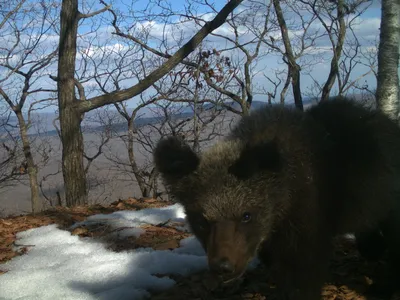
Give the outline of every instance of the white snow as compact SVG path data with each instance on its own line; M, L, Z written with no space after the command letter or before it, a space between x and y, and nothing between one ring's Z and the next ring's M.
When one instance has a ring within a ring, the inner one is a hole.
M55 224L21 232L17 236L17 245L28 245L29 250L27 254L19 256L4 264L0 265L0 269L9 271L0 276L0 299L4 300L19 299L40 300L53 299L77 300L84 299L97 299L101 300L112 299L125 300L123 299L135 300L146 299L152 291L159 291L173 286L176 282L167 276L171 274L180 274L186 276L190 274L208 268L205 254L197 239L191 237L181 241L181 247L174 250L157 251L152 249L144 248L117 253L107 249L105 244L89 238L84 239L73 235L68 231L59 229ZM97 215L90 217L84 222L75 224L72 228L83 225L104 224L114 229L123 228L124 230L116 231L120 238L132 235L137 236L142 233L144 229L136 228L144 224L159 224L167 221L176 222L185 222L185 216L183 208L176 204L165 208L145 209L138 211L121 211L106 215ZM185 230L186 226L180 230Z
M99 224L103 224L115 229L120 228L132 229L141 225L149 224L154 225L166 222L169 220L172 222L185 222L185 217L184 208L178 204L173 205L160 208L150 208L137 211L118 211L111 214L99 214L88 217L85 221L74 224L71 229L84 225ZM136 229L136 233L141 232ZM183 229L188 231L188 228Z

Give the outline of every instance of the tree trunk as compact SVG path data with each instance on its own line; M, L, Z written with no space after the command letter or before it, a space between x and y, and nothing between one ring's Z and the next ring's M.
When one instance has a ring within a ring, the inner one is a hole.
M156 168L153 168L151 172L150 178L152 194L152 198L157 199L159 196L157 180L158 178L158 170L157 172Z
M58 86L58 101L60 118L61 138L63 148L62 153L62 167L64 180L66 205L68 206L83 205L87 203L87 195L86 178L83 161L83 138L81 130L81 124L82 116L76 106L78 101L75 96L74 76L76 55L76 44L79 15L78 8L78 0L62 0L60 40L59 51L58 74L57 82Z
M344 0L338 0L337 9L337 15L339 22L339 28L338 39L336 45L333 50L333 56L331 62L330 72L327 80L323 88L322 92L321 101L325 101L329 99L330 93L334 83L338 75L339 71L339 60L341 56L344 43L346 34L346 26L344 18Z
M283 105L285 104L285 99L287 91L289 87L290 83L292 77L291 70L290 66L288 64L288 71L285 82L284 86L281 91L280 96L280 104Z
M18 120L23 147L23 151L27 166L27 171L29 178L31 197L32 213L34 214L40 211L41 209L39 193L39 187L37 175L38 171L31 151L31 147L28 135L26 123L21 111L17 110L15 112Z
M73 107L66 107L60 110L60 116L61 138L63 147L62 154L62 167L65 190L65 200L67 208L79 205L84 205L88 203L86 179L86 175L83 160L84 147L83 136L81 130L81 117Z
M397 120L399 111L399 76L398 72L399 64L400 27L400 4L399 0L382 0L382 9L379 50L378 55L378 65L377 88L376 95L378 108L380 109L393 119Z
M295 105L297 109L303 110L303 105L301 92L300 81L300 66L297 64L293 49L292 49L287 27L286 23L279 0L273 0L273 3L281 32L282 38L286 52L285 57L287 61L288 67L288 72L291 76L292 82L292 87ZM283 101L281 97L281 102Z
M142 197L149 197L149 191L146 185L146 182L144 181L142 173L137 164L134 151L134 134L135 136L134 128L135 124L134 123L134 118L130 118L128 121L128 156L132 172L134 175L139 186L140 192L141 190Z
M300 67L296 62L295 64L292 68L291 74L292 72L292 83L293 93L294 97L295 107L299 109L299 110L303 110L303 105L301 92L300 79Z

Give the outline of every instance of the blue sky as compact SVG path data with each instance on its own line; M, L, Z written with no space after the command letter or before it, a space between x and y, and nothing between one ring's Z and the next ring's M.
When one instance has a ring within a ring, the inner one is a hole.
M366 47L379 35L380 1L374 0L367 10L365 11L360 19L360 23L357 28L357 33L361 43ZM329 58L330 53L327 54L325 62L318 65L312 73L314 78L321 79L321 83L327 77L329 70ZM269 55L259 63L270 68L278 68L279 66L278 62L279 56L275 55ZM303 93L312 84L312 80L307 75L303 75L302 80ZM353 73L353 78L356 78L368 71L369 68L358 66ZM173 9L182 10L186 2L181 0L173 1ZM375 78L370 74L364 78L368 81L368 85L373 88L375 84ZM268 82L261 76L257 83L257 75L254 81L259 85L264 85L268 86ZM217 48L222 44L211 37L206 39L213 41ZM266 96L256 96L256 100L264 100ZM188 31L187 39L195 33ZM138 4L137 8L139 9L143 8L143 5ZM219 8L221 8L224 3L219 2ZM131 101L132 105L134 105L135 101ZM204 11L204 7L203 10L199 10L199 13ZM240 6L237 10L241 8Z

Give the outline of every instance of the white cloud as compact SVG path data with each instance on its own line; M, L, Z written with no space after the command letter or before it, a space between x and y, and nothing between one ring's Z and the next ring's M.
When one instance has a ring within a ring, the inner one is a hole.
M381 21L380 18L359 18L359 21L354 25L353 26L355 33L357 36L363 39L374 40L379 34L379 30Z

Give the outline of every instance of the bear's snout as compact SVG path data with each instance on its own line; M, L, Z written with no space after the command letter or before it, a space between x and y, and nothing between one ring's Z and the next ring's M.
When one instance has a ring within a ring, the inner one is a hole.
M249 245L246 240L246 236L243 231L238 230L238 224L234 221L227 220L218 222L212 224L207 244L207 250L208 262L210 271L223 277L226 278L232 279L240 277L244 272L248 262L252 255L252 251L249 251Z
M220 259L214 259L210 260L210 264L209 266L211 271L221 275L234 273L235 269L234 265L226 258L222 258Z

